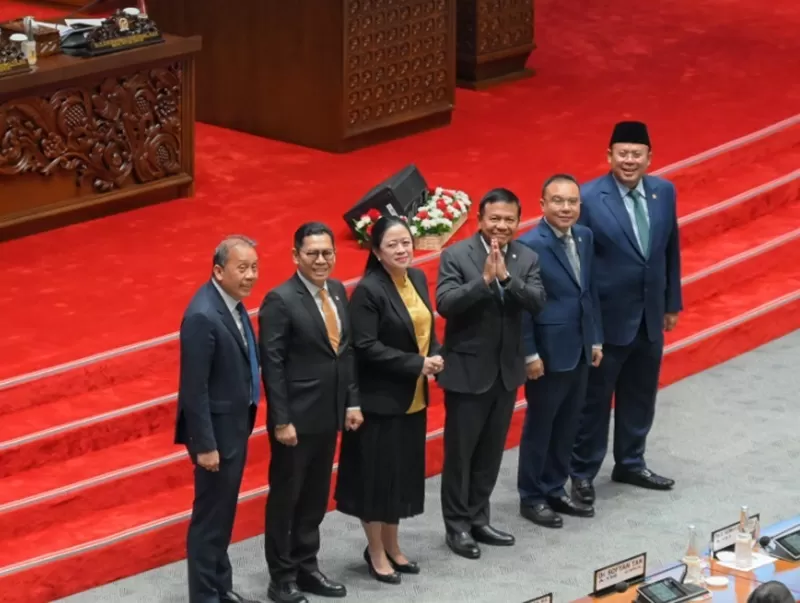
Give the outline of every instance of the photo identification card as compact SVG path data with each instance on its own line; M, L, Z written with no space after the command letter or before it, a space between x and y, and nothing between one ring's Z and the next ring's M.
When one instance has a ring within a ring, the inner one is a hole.
M611 592L617 584L624 582L630 584L638 582L644 579L646 572L646 552L599 569L594 572L594 590L592 594L596 596Z

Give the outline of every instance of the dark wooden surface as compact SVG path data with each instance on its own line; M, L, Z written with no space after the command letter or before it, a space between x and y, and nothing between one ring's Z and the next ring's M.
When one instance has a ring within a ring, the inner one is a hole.
M457 0L457 82L459 86L472 89L482 89L505 82L532 76L534 71L526 68L526 63L535 46L534 39L534 0Z
M41 59L33 72L0 78L0 131L5 133L0 142L0 239L7 239L127 209L192 194L194 178L194 57L201 47L200 39L167 36L165 43L88 59L59 55Z
M229 3L218 0L174 0L148 3L148 12L162 30L181 35L202 34L204 46L197 65L198 120L237 130L329 151L343 152L450 123L455 88L455 0L238 0Z

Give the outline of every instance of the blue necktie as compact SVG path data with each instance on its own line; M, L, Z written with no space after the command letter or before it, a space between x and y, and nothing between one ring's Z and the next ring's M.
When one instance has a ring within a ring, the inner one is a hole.
M248 315L243 304L241 302L237 304L237 309L241 318L244 332L247 344L251 376L251 404L257 405L260 397L260 376L257 356L256 351L256 344L253 329Z

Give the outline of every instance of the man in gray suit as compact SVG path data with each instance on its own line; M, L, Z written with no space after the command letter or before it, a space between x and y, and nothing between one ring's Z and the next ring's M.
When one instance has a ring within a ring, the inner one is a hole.
M442 253L436 294L438 311L446 320L444 347L445 368L438 376L438 382L445 391L446 418L444 432L445 451L441 497L447 544L457 554L474 560L480 556L479 542L490 545L509 546L514 544L514 537L490 526L489 500L498 476L507 433L515 405L517 390L526 380L522 339L522 318L525 311L536 315L543 307L547 297L540 277L537 255L533 250L513 239L519 225L521 209L518 196L501 187L486 194L479 204L479 232L471 238L454 245Z

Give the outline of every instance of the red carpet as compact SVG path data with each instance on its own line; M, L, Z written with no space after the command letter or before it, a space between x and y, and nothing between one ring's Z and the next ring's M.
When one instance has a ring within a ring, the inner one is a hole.
M537 4L536 78L483 93L459 91L453 127L345 156L333 156L206 126L198 127L198 195L194 197L0 245L5 269L0 277L0 310L6 318L0 349L0 379L174 331L187 298L206 276L210 251L221 235L241 230L257 237L268 266L249 306L256 307L267 288L290 274L289 238L297 222L314 217L329 221L340 235L338 277L348 279L359 275L365 256L345 234L340 215L369 185L414 160L430 183L463 188L475 197L498 183L521 193L527 219L535 218L540 181L550 172L569 170L584 178L603 172L603 150L611 123L622 117L642 117L651 124L657 169L800 112L800 82L786 75L800 72L800 44L792 33L800 27L800 8L788 1L772 3L767 10L741 0L682 0L663 7L623 1L588 12L578 0L543 0ZM171 444L176 378L176 345L169 342L0 391L0 529L6 544L0 552L0 584L5 600L46 601L183 557L192 478L182 451ZM679 191L686 312L669 340L661 384L666 385L800 327L800 121L705 160L667 170ZM268 447L263 432L263 406L249 459L237 523L237 539L262 531ZM440 471L442 410L438 391L430 411L428 473ZM17 3L0 3L0 18L28 12ZM517 445L523 412L517 412L508 445ZM435 258L424 266L434 276Z

